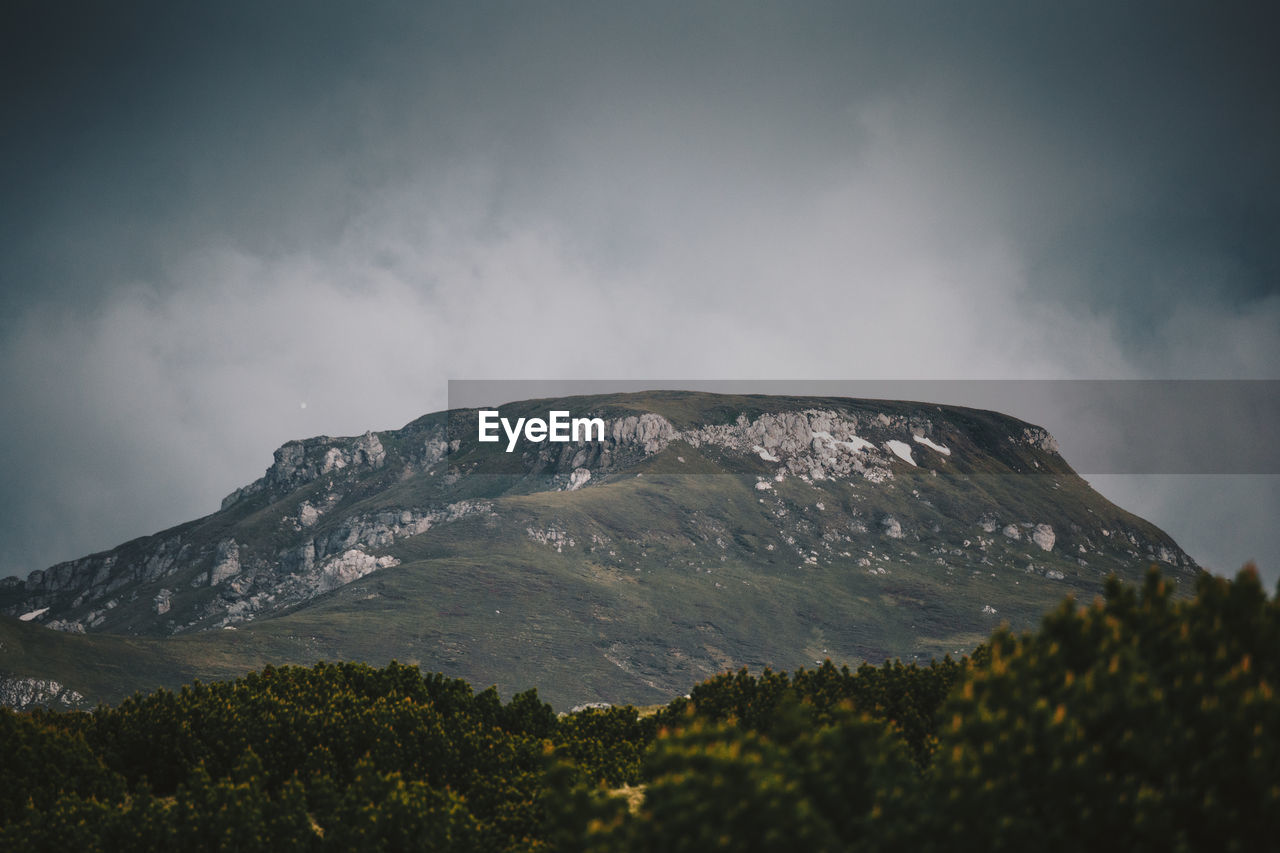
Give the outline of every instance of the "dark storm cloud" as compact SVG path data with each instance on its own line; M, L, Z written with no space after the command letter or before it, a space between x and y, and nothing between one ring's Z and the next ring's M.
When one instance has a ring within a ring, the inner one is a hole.
M735 184L818 180L865 145L867 110L883 109L916 146L936 139L939 150L921 152L941 183L971 175L976 200L1031 253L1032 283L1092 299L1126 319L1169 308L1147 297L1205 286L1243 301L1276 294L1277 181L1280 109L1268 83L1277 69L1267 39L1276 15L1261 10L1164 4L1033 9L1024 4L936 7L811 5L793 9L769 5L616 7L515 4L375 5L370 12L344 3L212 4L72 4L53 15L46 4L19 5L11 14L5 78L11 118L5 150L7 261L23 279L80 293L119 279L162 280L164 260L215 233L255 252L278 250L340 234L357 195L474 157L499 172L497 204L550 205L555 216L572 217L585 199L551 187L580 168L612 174L619 193L632 181L656 176L666 205L684 168L711 169L712 207Z
M394 427L445 403L446 377L1170 377L1273 378L1280 359L1280 101L1274 93L1276 12L1260 4L1027 4L17 3L0 11L0 319L2 572L26 571L192 517L262 471L274 446L298 436Z

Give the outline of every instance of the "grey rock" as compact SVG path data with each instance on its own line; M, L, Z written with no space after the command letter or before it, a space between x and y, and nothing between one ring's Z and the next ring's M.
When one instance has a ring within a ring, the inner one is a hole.
M330 591L378 570L395 566L400 562L397 558L390 556L375 557L361 550L351 549L329 560L321 567L319 581L316 586L317 595Z
M1041 523L1036 525L1031 534L1031 538L1034 543L1043 550L1047 552L1052 550L1056 541L1056 537L1053 529L1050 525Z
M220 542L217 546L213 565L210 571L210 585L215 586L238 574L241 569L239 554L239 548L234 538Z
M304 502L299 506L298 517L298 521L301 527L308 528L313 527L320 518L321 512L309 502Z
M584 467L579 467L574 470L570 476L568 487L568 491L573 491L578 489L587 483L591 478L591 471Z
M69 708L79 707L84 701L83 695L76 691L68 689L57 681L37 678L0 675L0 705L20 710L38 707Z
M1044 451L1055 454L1059 454L1059 445L1055 438L1047 431L1039 427L1027 427L1023 429L1022 439L1023 443L1036 447Z

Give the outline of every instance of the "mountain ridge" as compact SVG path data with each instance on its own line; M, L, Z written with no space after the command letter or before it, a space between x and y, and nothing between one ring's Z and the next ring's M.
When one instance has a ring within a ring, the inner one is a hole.
M1185 577L1199 568L1164 532L1108 503L1073 472L1047 430L995 412L915 402L661 392L521 401L500 406L505 416L544 414L553 407L606 419L605 441L531 445L514 454L476 440L475 408L431 413L395 430L285 442L262 477L234 491L208 516L0 585L0 611L38 625L95 636L186 638L234 661L218 628L263 634L263 653L309 663L308 656L416 659L447 672L513 689L529 671L552 676L537 683L569 702L661 699L706 675L739 665L788 667L829 655L847 660L963 652L1001 619L1026 628L1065 593L1089 598L1111 571L1132 574L1154 561ZM329 626L306 642L298 629ZM0 670L16 671L2 648ZM57 680L90 695L70 678Z

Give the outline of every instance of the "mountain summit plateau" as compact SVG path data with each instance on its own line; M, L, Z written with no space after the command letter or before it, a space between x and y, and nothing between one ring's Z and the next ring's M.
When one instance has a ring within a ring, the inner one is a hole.
M1089 602L1111 572L1133 581L1153 562L1188 592L1199 567L1164 532L1106 501L1069 467L1047 430L998 413L925 403L827 398L649 392L516 402L496 408L513 421L561 410L604 421L604 439L518 444L479 442L477 409L429 414L397 430L287 442L261 478L231 493L213 515L0 584L0 666L13 695L116 701L134 690L233 675L264 665L339 659L410 662L511 693L534 685L554 704L664 701L715 673L744 666L781 668L967 653L1003 621L1024 630L1068 594ZM38 681L59 690L12 689Z

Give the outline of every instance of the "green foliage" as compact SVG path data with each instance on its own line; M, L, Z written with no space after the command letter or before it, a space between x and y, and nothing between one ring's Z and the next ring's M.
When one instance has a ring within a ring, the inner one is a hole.
M452 790L432 788L424 782L407 780L399 773L379 773L368 760L358 766L354 781L338 803L324 841L325 849L372 851L466 851L478 849L481 835L477 821L462 798Z
M656 719L652 717L642 719L633 706L587 709L561 718L554 736L557 757L572 763L594 782L601 782L613 787L640 782L643 751L652 740L656 729Z
M846 667L836 668L829 660L815 670L799 669L792 677L766 669L758 678L745 671L717 676L695 687L687 700L677 700L658 714L659 723L666 726L679 725L683 716L690 713L708 721L733 721L746 728L789 741L799 729L830 722L848 706L890 724L922 768L932 755L939 709L969 663L965 660L957 662L948 657L925 666L887 661L879 668L864 663L855 672Z
M252 751L246 751L229 777L214 780L202 765L197 767L190 777L179 789L169 816L176 849L190 850L262 852L277 851L301 851L313 848L316 837L306 810L305 796L300 785L292 780L270 795L266 788L262 763Z
M555 713L530 690L504 706L493 688L474 695L467 683L393 663L380 670L357 664L321 664L311 668L268 668L238 680L134 696L116 708L100 707L92 715L0 714L5 760L0 775L0 814L12 835L94 848L116 832L116 814L149 815L160 828L146 839L131 837L129 847L165 849L166 839L182 849L246 850L359 849L522 849L543 821L537 800L544 766L542 739L557 730ZM85 832L97 839L80 843Z
M1019 638L1001 632L992 639L990 664L976 670L953 699L940 740L929 801L936 806L937 834L970 839L975 850L1019 849L1033 843L1042 850L1075 850L1092 845L1140 850L1199 849L1259 849L1280 836L1280 791L1275 768L1280 767L1280 704L1274 691L1280 682L1280 607L1265 595L1253 570L1242 572L1234 582L1204 575L1193 601L1175 601L1154 569L1140 592L1111 581L1105 598L1082 610L1068 603L1049 616L1039 632Z
M99 800L70 793L63 795L45 809L29 804L21 818L0 827L0 849L29 851L33 853L64 853L69 850L99 853L127 850L139 853L163 853L174 849L174 832L164 805L144 792L122 801Z
M638 819L628 824L628 836L621 849L644 849L674 851L743 850L777 851L834 849L835 839L830 827L806 797L801 778L794 771L787 752L762 734L733 726L696 721L682 730L660 739L649 766L651 778Z
M998 632L968 660L872 667L725 673L647 718L628 705L558 716L530 690L504 704L493 687L475 694L467 683L396 664L377 669L355 663L266 669L241 679L137 696L91 714L0 711L0 850L566 850L1005 850L1022 849L1243 850L1267 848L1280 833L1280 698L1280 608L1248 570L1232 581L1203 576L1194 600L1175 599L1157 572L1139 590L1111 581L1104 598L1083 609L1068 600L1031 635Z
M79 715L67 714L62 719L46 713L22 714L0 707L0 826L18 818L29 806L38 811L50 808L61 795L73 795L90 798L113 799L123 796L124 784L119 775L111 771L91 748L79 730Z

